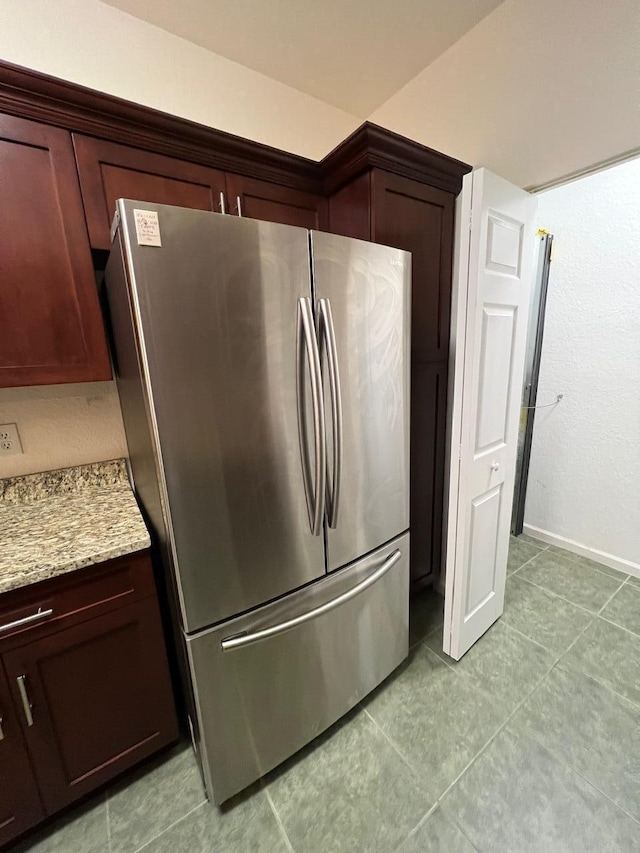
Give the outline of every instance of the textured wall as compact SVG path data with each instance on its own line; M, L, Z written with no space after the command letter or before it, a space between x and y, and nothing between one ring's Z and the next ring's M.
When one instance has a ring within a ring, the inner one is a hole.
M640 110L638 106L640 71L640 3L636 0L542 0L507 0L372 114L371 120L476 166L485 166L521 186L538 186L639 147L640 143Z
M17 422L25 454L0 459L0 478L126 456L126 443L115 382L101 382L31 388L0 389L0 423Z
M563 392L566 397L556 408L538 410L536 416L526 508L525 523L640 565L640 238L640 158L539 195L539 222L556 236L551 270L538 399L541 405Z

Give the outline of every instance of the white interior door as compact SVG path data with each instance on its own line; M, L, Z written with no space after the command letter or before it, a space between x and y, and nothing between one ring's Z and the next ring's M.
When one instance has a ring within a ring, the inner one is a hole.
M449 399L449 454L445 599L444 651L458 660L503 612L520 404L533 259L534 218L538 199L483 168L466 175L457 203Z

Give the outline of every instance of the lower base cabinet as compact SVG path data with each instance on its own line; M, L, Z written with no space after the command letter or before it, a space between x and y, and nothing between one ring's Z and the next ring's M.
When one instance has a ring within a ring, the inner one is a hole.
M17 715L13 707L6 678L0 667L0 847L21 834L44 818L45 814L27 751L24 747Z
M8 843L44 818L64 808L178 738L177 721L156 594L137 600L134 588L123 604L116 595L110 602L94 602L100 614L89 618L92 607L85 607L81 622L74 613L60 621L49 634L45 628L22 631L18 638L0 644L0 714L3 723L0 738L0 846ZM0 597L0 631L2 627L2 601Z

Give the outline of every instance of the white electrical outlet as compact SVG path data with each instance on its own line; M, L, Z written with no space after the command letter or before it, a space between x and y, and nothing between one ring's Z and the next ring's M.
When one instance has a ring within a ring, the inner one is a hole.
M10 424L0 424L0 457L4 457L17 454L22 454L23 451L16 423Z

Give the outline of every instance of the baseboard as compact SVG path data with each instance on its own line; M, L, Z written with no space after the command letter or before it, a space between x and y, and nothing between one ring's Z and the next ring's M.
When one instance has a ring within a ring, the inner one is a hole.
M640 578L640 564L635 563L598 550L553 533L541 529L525 523L522 531L531 537L556 546L609 567Z

